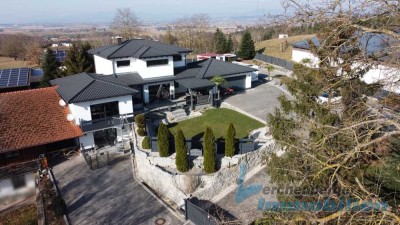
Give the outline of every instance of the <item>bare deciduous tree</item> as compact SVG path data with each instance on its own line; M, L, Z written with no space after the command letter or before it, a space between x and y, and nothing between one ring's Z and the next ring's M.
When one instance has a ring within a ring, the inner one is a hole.
M328 224L400 224L399 190L400 170L398 166L400 162L400 114L377 103L372 96L382 87L386 88L389 92L398 88L400 78L399 69L400 18L399 1L374 0L326 0L322 1L304 0L282 0L288 14L274 18L288 26L298 26L318 23L322 26L317 35L320 42L318 46L309 41L311 52L319 58L318 66L313 68L297 65L294 71L294 79L287 83L289 91L296 98L290 101L283 96L279 98L282 107L268 117L272 135L285 148L285 155L279 156L273 153L269 155L268 172L272 181L282 186L296 184L302 191L311 190L315 191L311 196L292 194L279 196L289 202L324 202L328 201L343 204L342 199L346 198L354 200L345 207L332 210L301 210L297 213L273 213L273 220L286 224L303 223ZM376 85L366 84L362 80L371 69L380 69L382 78ZM329 100L327 104L322 105L316 100L322 92L328 93L331 100L335 91L341 95L340 101L334 104ZM361 206L372 206L369 211L363 210Z
M140 20L134 13L130 8L118 8L117 11L112 23L112 27L120 32L120 36L121 34L123 38L129 39L133 38L138 37L141 29L141 25L142 25Z

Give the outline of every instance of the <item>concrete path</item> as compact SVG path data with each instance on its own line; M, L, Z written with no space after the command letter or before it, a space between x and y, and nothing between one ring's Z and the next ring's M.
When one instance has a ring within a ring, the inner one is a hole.
M53 167L53 171L63 197L68 207L69 217L72 225L117 224L153 225L157 219L162 218L166 220L165 225L184 224L163 206L140 185L133 178L130 160L129 158L111 166L107 166L93 171L89 169L83 158L79 156L75 156L68 160Z
M285 91L273 85L274 80L269 83L254 82L253 84L254 88L249 89L244 92L228 97L224 101L258 118L263 121L266 121L267 115L269 113L273 113L275 110L275 108L280 106L278 99L279 95L285 94L289 98L291 98L289 94Z

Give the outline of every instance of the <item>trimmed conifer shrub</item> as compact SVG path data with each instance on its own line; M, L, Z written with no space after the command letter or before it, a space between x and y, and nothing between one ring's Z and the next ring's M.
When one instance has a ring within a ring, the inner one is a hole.
M160 157L168 157L170 153L169 150L169 132L168 128L164 123L160 123L158 130L158 148Z
M204 171L207 173L214 173L216 170L216 155L215 138L214 134L211 128L207 127L203 137L203 141L204 159Z
M147 136L145 137L144 138L142 142L142 148L145 149L150 149L151 148L150 141L149 137Z
M145 130L142 128L138 128L137 131L138 135L141 136L145 136L146 134Z
M225 156L230 157L234 156L235 152L235 138L236 132L234 127L232 123L230 123L228 127L226 132L225 143Z
M175 142L176 158L175 158L177 170L181 172L187 172L189 168L188 165L188 156L187 151L186 140L184 135L181 129L178 129L177 133L175 135Z
M139 114L137 115L136 115L134 119L136 124L138 125L141 124L145 124L145 115L143 114Z

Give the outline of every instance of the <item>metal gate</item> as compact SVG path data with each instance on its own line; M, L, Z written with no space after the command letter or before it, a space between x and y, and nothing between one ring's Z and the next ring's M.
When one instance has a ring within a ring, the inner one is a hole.
M191 221L192 222L197 225L217 225L214 218L206 212L206 211L199 207L194 204L187 199L185 199L185 213L186 219Z

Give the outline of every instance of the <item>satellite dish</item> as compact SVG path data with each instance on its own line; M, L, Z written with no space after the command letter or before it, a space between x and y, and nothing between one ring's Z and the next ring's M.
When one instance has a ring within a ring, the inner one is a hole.
M59 105L63 107L66 106L66 102L64 100L60 99L59 101Z
M74 119L74 115L72 114L68 114L67 117L68 122L69 121L73 121Z

